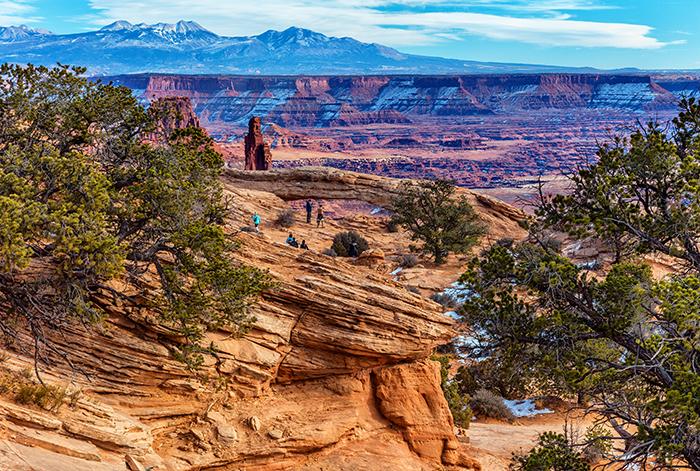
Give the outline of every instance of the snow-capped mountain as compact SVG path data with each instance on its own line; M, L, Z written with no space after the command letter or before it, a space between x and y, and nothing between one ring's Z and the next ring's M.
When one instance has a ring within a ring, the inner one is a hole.
M117 21L96 31L63 35L30 29L25 26L0 28L0 62L27 63L50 65L58 62L86 66L92 75L146 72L208 74L272 74L286 75L309 74L349 74L482 73L583 71L579 69L545 66L475 62L404 54L386 46L364 43L348 37L338 38L299 28L290 28L284 31L271 30L257 36L245 37L232 37L220 36L191 21L180 21L174 24L132 24L126 21Z
M0 42L7 43L12 42L25 41L33 38L51 35L50 31L29 28L25 25L19 25L21 26L0 27Z
M141 24L133 25L126 21L118 21L104 27L95 33L88 33L103 43L111 43L111 47L130 46L180 47L189 49L206 47L220 42L223 38L209 31L194 21L181 21L175 24L159 23L153 25Z

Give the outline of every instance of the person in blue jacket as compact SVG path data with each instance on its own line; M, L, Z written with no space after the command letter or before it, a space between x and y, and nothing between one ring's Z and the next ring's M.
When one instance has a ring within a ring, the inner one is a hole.
M259 227L261 220L260 216L259 216L256 211L252 217L252 219L255 229L256 232L259 232Z

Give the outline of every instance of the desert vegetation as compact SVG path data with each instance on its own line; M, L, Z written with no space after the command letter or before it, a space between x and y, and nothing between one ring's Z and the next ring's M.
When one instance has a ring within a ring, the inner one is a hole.
M605 461L647 467L700 469L700 244L700 105L692 99L681 101L680 114L668 126L652 123L637 130L628 138L619 138L599 149L598 162L572 176L571 193L542 199L526 242L494 245L472 260L461 281L474 293L461 308L464 320L472 326L477 345L470 354L485 360L493 375L505 377L524 391L539 390L583 399L610 432L597 440L610 440L611 446L603 451ZM571 262L548 239L554 229L576 238L594 238L616 255L603 274L594 275ZM572 449L561 436L546 435L529 456L518 460L516 469L587 469L568 450ZM676 268L672 275L655 277L645 255L662 253Z
M506 405L502 397L486 389L479 389L470 396L470 405L473 413L482 418L489 418L508 421L512 421L514 418L513 414Z
M295 216L295 212L290 208L283 211L279 212L275 220L275 224L280 227L285 228L293 227L296 221Z
M473 416L472 410L469 403L469 396L465 395L460 391L458 382L451 378L449 374L450 365L450 360L448 356L444 355L437 355L432 358L440 363L441 383L441 388L446 399L456 427L468 428Z
M365 251L369 249L369 244L365 238L356 231L349 231L335 234L332 245L330 249L336 256L343 257L357 257ZM330 252L328 254L332 256Z
M128 292L148 292L149 306L180 340L173 351L194 367L201 359L199 341L207 327L227 326L235 332L243 332L252 323L246 308L268 284L266 273L233 263L229 255L236 245L224 234L223 223L227 208L219 179L224 163L207 134L196 126L165 133L157 124L159 116L140 105L128 89L85 80L85 69L60 66L53 68L5 65L0 68L0 307L0 328L6 341L41 362L67 355L51 344L51 333L75 321L89 327L104 316L94 297L98 294L129 302ZM18 329L29 332L32 342L16 342Z
M392 208L394 215L390 223L402 226L408 230L413 240L422 244L415 249L433 257L435 263L441 265L450 252L462 253L471 249L485 230L484 226L465 197L455 195L456 190L454 182L443 180L435 180L418 183L406 182L399 193L392 201Z

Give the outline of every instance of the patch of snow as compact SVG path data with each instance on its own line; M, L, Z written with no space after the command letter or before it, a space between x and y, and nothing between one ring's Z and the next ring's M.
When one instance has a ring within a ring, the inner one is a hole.
M456 347L457 355L462 361L474 361L479 362L487 360L488 356L485 355L476 357L469 354L482 345L476 337L469 335L460 335L453 340L453 344Z
M590 107L595 108L625 108L636 109L645 104L653 101L656 97L656 95L648 83L620 83L618 84L602 84L596 88L590 103Z
M386 109L395 109L402 112L409 111L413 107L418 96L419 90L413 84L412 79L407 79L400 81L396 81L390 86L384 88L371 106L369 110L374 111Z
M515 417L527 417L553 413L553 411L549 409L538 409L532 399L520 400L504 400L504 403Z
M379 207L374 207L370 212L371 215L375 215L381 213L383 210L383 208Z
M448 311L443 314L455 320L459 320L460 318L459 314L455 311Z
M463 304L466 300L473 296L473 292L465 287L466 286L459 282L453 282L450 287L445 289L441 294L447 296L459 304Z
M403 267L399 267L390 273L392 274L390 275L395 276L397 275L403 271Z
M600 267L600 263L596 260L592 260L590 261L577 263L576 266L581 269L586 270L595 270Z

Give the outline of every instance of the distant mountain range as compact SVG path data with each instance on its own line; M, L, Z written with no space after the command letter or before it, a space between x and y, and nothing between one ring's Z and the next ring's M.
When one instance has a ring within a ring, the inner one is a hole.
M121 74L145 72L199 74L265 74L269 75L332 74L399 74L530 73L601 72L595 69L469 61L406 54L382 45L364 43L351 38L330 37L306 29L290 28L282 32L271 30L257 36L243 37L230 37L220 36L191 21L181 21L175 24L132 24L126 21L118 21L97 31L72 34L55 34L22 26L0 27L0 62L29 63L48 65L60 63L86 66L93 75Z

